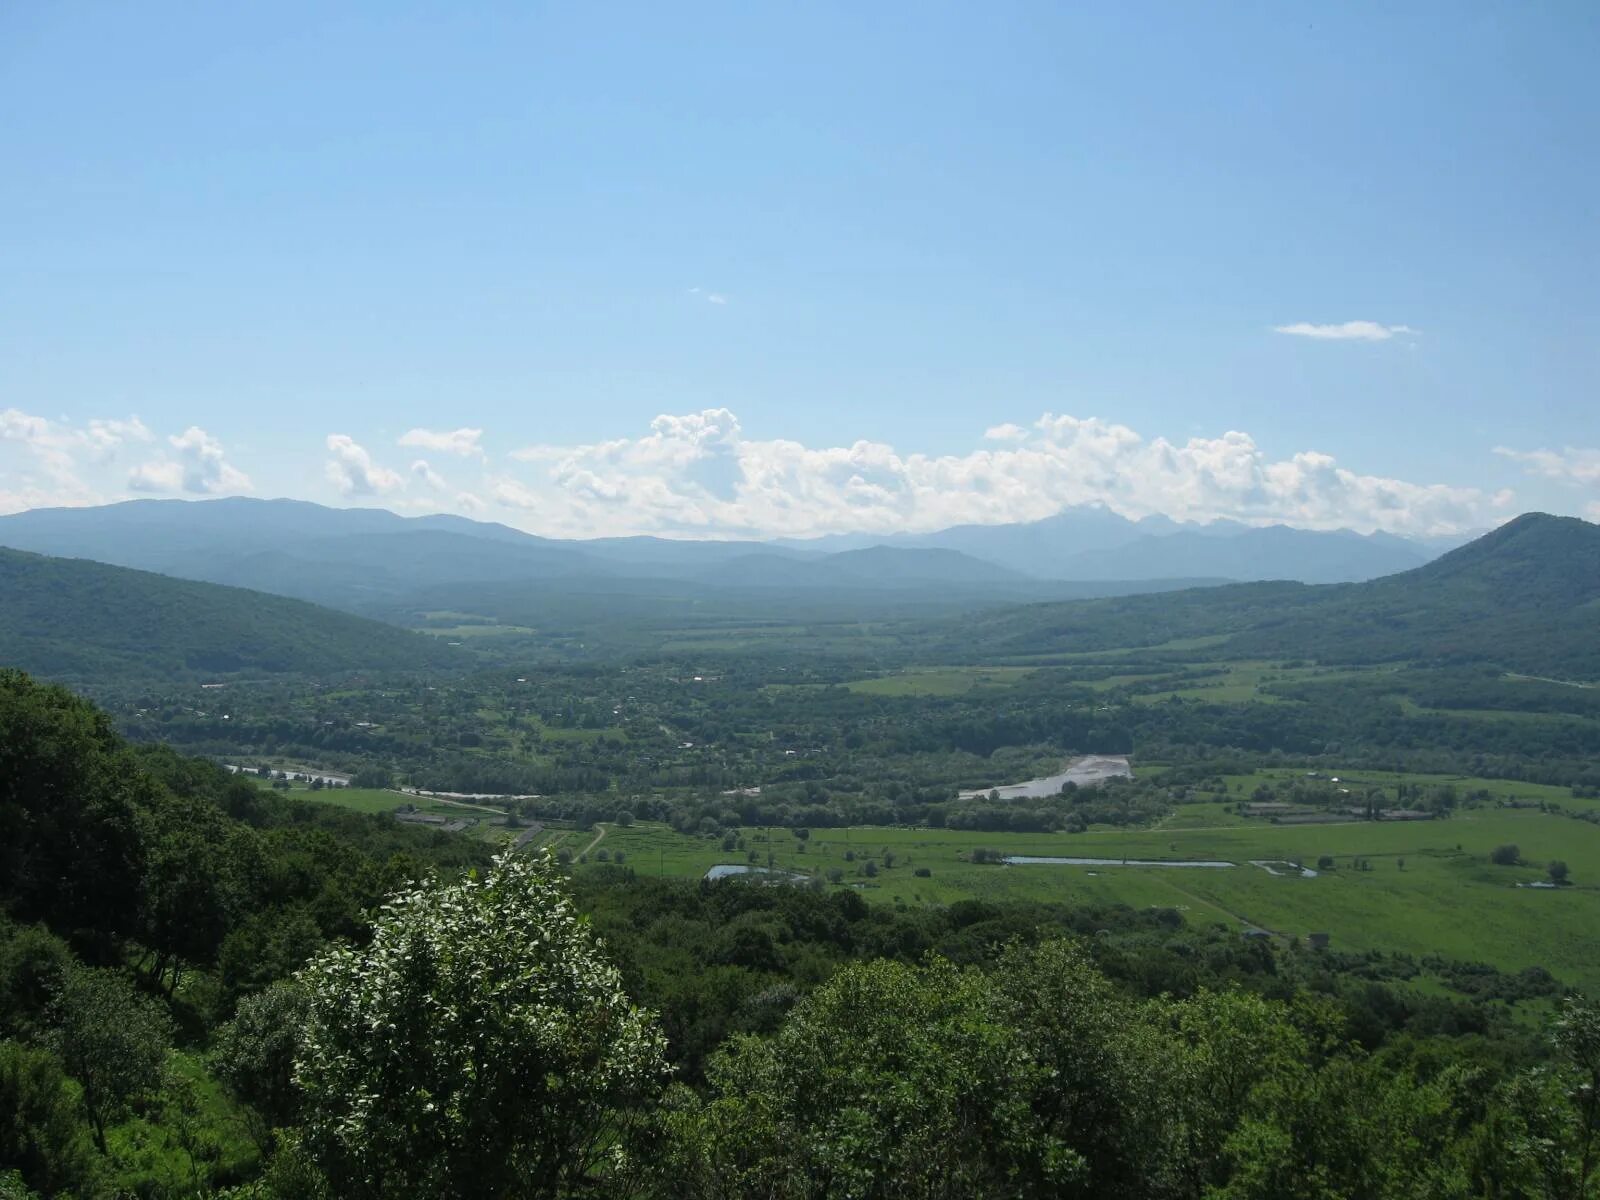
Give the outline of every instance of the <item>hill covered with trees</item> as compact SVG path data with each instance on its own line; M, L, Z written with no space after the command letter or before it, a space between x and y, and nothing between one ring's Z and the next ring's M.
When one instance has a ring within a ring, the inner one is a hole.
M64 679L105 681L114 678L194 678L236 674L382 672L451 667L461 662L454 650L426 636L282 597L75 559L59 559L0 548L0 663Z
M950 627L929 653L942 660L976 661L1211 639L1202 652L1186 647L1188 656L1226 658L1286 656L1350 663L1405 661L1432 664L1486 663L1507 669L1574 679L1600 679L1600 526L1577 519L1535 513L1524 515L1420 568L1363 583L1313 586L1290 583L1259 583L1077 603L1035 605L972 618Z

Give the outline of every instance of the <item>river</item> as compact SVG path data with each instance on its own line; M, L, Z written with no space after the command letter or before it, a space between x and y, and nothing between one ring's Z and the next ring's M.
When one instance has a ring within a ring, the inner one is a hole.
M987 797L991 792L997 792L1000 799L1036 798L1056 795L1066 783L1071 782L1080 787L1093 786L1112 778L1131 778L1133 773L1127 757L1092 755L1077 759L1059 774L1008 785L959 792L959 799L971 799Z

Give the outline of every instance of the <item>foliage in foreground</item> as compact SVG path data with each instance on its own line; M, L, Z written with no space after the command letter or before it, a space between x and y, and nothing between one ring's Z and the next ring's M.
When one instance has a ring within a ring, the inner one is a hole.
M485 876L442 887L415 887L392 898L379 916L369 946L331 948L303 972L309 1017L295 1074L308 1113L303 1148L324 1167L335 1193L342 1196L440 1195L553 1196L602 1169L623 1170L622 1127L654 1098L665 1076L664 1042L654 1019L628 1002L619 976L574 908L548 856L536 863L506 856Z

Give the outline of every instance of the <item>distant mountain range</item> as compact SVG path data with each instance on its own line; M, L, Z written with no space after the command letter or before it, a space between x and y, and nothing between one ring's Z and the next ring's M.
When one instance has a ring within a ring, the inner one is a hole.
M0 549L0 662L59 677L107 679L122 676L420 669L465 664L466 654L436 640L263 591L333 597L401 624L438 624L463 612L505 624L624 635L647 649L655 631L736 612L758 621L826 619L896 621L891 637L929 662L1041 660L1055 654L1174 644L1220 658L1303 658L1329 662L1482 663L1563 680L1600 680L1600 525L1530 513L1418 567L1359 583L1252 582L1222 586L1046 581L943 547L894 545L809 553L761 543L673 543L655 538L559 543L489 524L280 502L217 501L205 503L142 502L88 510L43 510L0 519L0 539L51 545L59 554L100 555L260 587L252 591L74 558ZM1400 551L1386 540L1331 533L1307 543L1287 529L1225 533L1185 531L1154 536L1177 547L1208 540L1224 562L1247 562L1254 546L1287 562L1319 545L1329 551L1314 562L1331 571L1332 551ZM1117 562L1137 542L1078 553Z
M1311 583L1360 581L1420 566L1468 537L1414 541L1381 532L1365 536L1348 530L1314 531L1280 525L1257 527L1224 520L1203 525L1178 523L1160 516L1131 520L1097 504L1068 509L1052 517L1028 523L989 526L965 525L925 534L900 534L880 537L852 534L779 542L793 550L836 551L878 545L900 548L940 548L958 551L1037 578L1088 581L1205 577L1244 581L1280 579Z
M42 509L0 517L0 546L65 557L73 557L296 597L353 611L391 615L421 594L451 585L526 584L570 592L614 589L624 580L674 581L695 587L867 593L930 588L1024 600L1141 592L1206 582L1271 579L1323 582L1366 579L1422 565L1437 551L1390 535L1249 527L1227 522L1192 527L1156 517L1133 522L1099 506L1076 508L1042 521L1004 526L960 526L931 534L874 538L846 534L804 542L699 541L641 537L558 541L456 516L405 517L378 509L334 509L302 501L234 498L209 501L142 500L92 508Z

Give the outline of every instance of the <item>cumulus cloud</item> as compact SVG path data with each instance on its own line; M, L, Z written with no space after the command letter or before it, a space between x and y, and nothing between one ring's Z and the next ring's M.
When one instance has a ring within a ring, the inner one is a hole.
M437 473L426 460L418 459L411 464L411 473L413 479L435 490L444 490L448 485L444 478Z
M83 446L81 435L70 427L12 408L0 412L0 440L22 446L36 465L57 482L65 484L79 484L75 471L74 451Z
M1530 473L1540 477L1583 486L1600 487L1600 449L1571 447L1566 447L1559 451L1544 449L1522 451L1498 445L1494 453L1518 462Z
M128 442L138 442L147 443L154 440L154 434L135 416L125 420L103 419L90 419L84 436L87 443L102 457L109 457L118 447Z
M155 493L164 492L177 492L183 488L183 470L181 464L169 459L159 459L140 464L130 472L127 482L129 488L134 491Z
M198 495L230 494L250 490L252 486L248 476L227 462L224 448L219 440L197 426L191 426L181 434L169 437L167 441L175 453L139 465L129 474L128 485L131 490L149 492L171 492L182 491Z
M330 434L326 440L326 448L333 454L326 464L326 475L342 494L364 496L384 494L402 488L405 482L401 475L376 463L366 449L345 434Z
M1388 325L1366 320L1356 320L1332 324L1318 324L1306 322L1300 322L1273 327L1276 333L1322 340L1351 340L1382 341L1389 340L1399 335L1418 335L1420 331L1406 325Z
M699 298L710 304L721 306L728 304L728 299L725 294L698 287L687 288L689 295Z
M450 431L437 431L414 427L398 439L398 445L418 448L465 457L482 457L484 452L480 444L483 429L461 428Z
M877 441L818 448L787 440L747 439L732 411L720 409L658 417L644 436L570 446L534 445L512 455L531 469L490 480L489 493L497 503L528 512L542 531L572 534L659 532L711 535L804 535L850 531L930 530L961 523L1003 523L1044 518L1072 505L1099 502L1131 518L1160 513L1179 519L1286 523L1319 528L1385 529L1399 533L1451 532L1483 525L1511 497L1447 484L1424 484L1359 473L1312 449L1281 459L1269 458L1246 432L1180 441L1144 437L1125 425L1098 419L1045 413L1032 427L994 426L986 441L1002 443L951 456L907 453Z
M104 498L84 481L80 473L83 465L107 462L124 442L149 441L152 435L137 417L122 419L93 419L85 427L51 420L10 407L0 412L0 442L15 447L22 455L20 468L0 468L7 486L0 493L0 511L16 511L33 507L100 503Z

